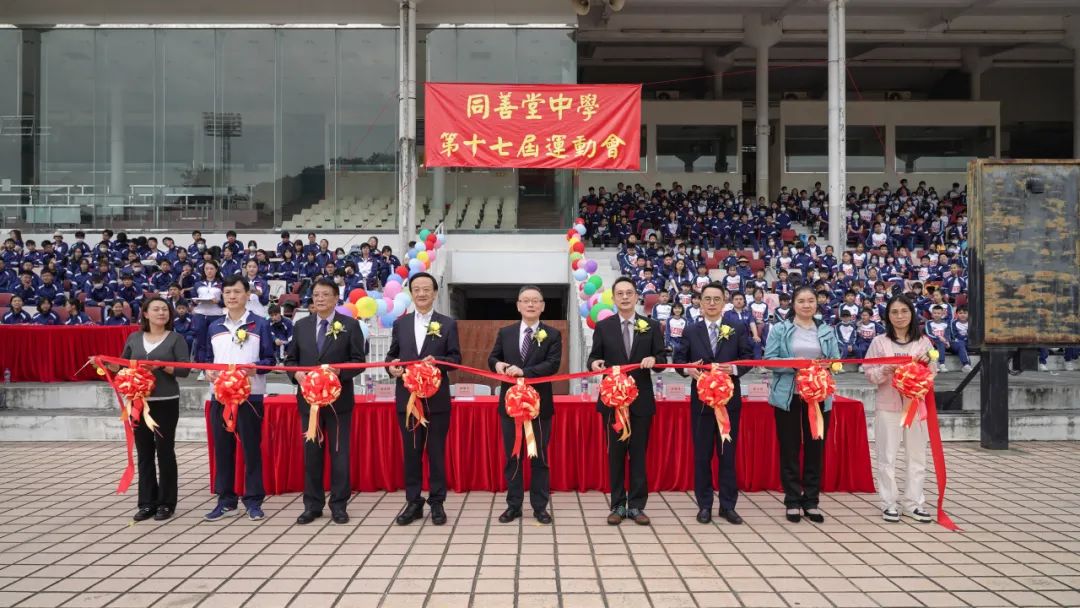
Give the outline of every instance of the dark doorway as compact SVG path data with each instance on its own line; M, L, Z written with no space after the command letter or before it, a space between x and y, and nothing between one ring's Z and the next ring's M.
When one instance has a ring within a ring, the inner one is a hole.
M516 307L519 285L464 285L456 284L450 286L450 300L451 314L456 318L466 320L497 320L516 319L520 317ZM553 320L566 319L568 290L567 285L540 285L545 301L545 311L542 315L542 320Z

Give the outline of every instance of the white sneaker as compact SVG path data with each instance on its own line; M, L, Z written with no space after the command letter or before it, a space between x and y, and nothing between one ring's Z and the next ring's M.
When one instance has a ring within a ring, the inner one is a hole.
M941 364L938 369L939 374L940 373L945 373L949 371L947 367L943 364Z
M892 523L900 522L900 515L896 508L890 507L890 508L883 510L882 517L884 521Z
M970 365L964 365L962 368L962 372L964 372L966 373L971 371L972 370L972 366Z
M1044 364L1040 363L1038 367L1040 371L1044 372L1048 372L1049 370L1047 364Z
M202 381L205 380L205 372L201 371L200 372L197 378L198 381Z
M932 520L931 516L922 508L917 507L910 510L905 509L903 515L909 517L920 523L930 523Z
M858 370L859 373L863 373L864 371L864 367L863 365L859 365Z
M1075 371L1076 369L1075 364L1076 363L1071 361L1065 363L1065 370L1068 371Z

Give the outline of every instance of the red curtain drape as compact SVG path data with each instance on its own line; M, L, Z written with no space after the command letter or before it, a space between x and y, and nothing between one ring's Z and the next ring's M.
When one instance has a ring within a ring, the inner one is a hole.
M556 413L551 422L549 455L552 491L604 491L608 489L605 438L601 416L595 412L594 403L571 396L556 397ZM455 401L447 448L447 471L449 486L453 491L505 491L502 473L504 458L496 399L480 397L473 401ZM352 486L357 491L400 490L403 484L402 439L392 403L367 401L360 396L352 416ZM827 434L822 489L827 492L874 492L874 488L863 404L840 396L835 401ZM303 433L294 396L271 396L266 398L262 446L265 486L268 495L303 491ZM685 491L693 489L693 464L689 403L659 401L651 432L647 466L651 491ZM745 491L780 490L778 454L773 409L765 402L743 401L737 450L737 471L740 488ZM237 493L242 493L243 473L242 450L237 450ZM212 434L208 432L211 481L214 471Z
M85 365L89 357L97 355L120 356L128 335L138 330L139 326L48 326L9 325L0 327L0 370L10 370L12 382L50 382L83 381L101 379L92 366Z

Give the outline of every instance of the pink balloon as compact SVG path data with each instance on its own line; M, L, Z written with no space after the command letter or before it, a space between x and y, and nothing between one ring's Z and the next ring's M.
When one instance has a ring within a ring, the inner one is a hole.
M601 321L614 315L614 311L610 309L602 309L597 315L597 321Z
M590 296L588 301L590 308L594 306L598 302L600 297L601 297L601 293L597 292Z
M386 313L392 313L394 306L394 299L391 297L385 297L384 299L386 303Z
M383 292L384 298L391 301L397 294L401 292L402 288L401 283L390 282L384 287Z

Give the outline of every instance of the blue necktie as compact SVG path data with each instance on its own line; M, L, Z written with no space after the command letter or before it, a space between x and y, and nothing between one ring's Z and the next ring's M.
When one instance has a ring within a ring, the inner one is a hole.
M319 322L319 329L316 337L317 349L320 354L326 341L326 334L328 330L328 320L324 319Z

